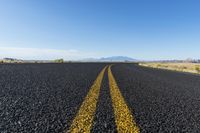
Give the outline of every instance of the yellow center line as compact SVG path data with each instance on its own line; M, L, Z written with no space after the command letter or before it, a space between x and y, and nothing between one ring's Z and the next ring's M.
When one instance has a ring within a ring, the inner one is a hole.
M106 71L107 65L100 73L95 81L91 87L90 90L85 98L85 99L82 104L79 110L79 111L74 119L70 128L68 132L72 133L85 132L89 133L91 128L94 116L96 110L96 106L99 95L100 90L102 81L104 75L105 69Z
M131 112L126 104L126 103L123 97L115 80L111 70L111 66L109 66L108 71L109 84L111 97L112 99L112 103L114 111L115 118L115 122L117 127L117 131L121 133L138 133L140 132L138 126L137 128L136 122L135 122Z

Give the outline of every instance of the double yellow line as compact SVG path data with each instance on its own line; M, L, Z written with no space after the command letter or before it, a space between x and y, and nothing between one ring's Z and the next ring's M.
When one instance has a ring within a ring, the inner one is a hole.
M111 64L110 66L103 67L103 69L98 76L87 95L80 108L79 111L73 121L70 128L67 132L73 133L77 133L82 132L90 133L91 128L95 113L100 90L102 81L105 71L108 67L108 72L109 84L110 92L112 100L112 104L114 111L115 118L115 122L117 127L117 131L121 133L139 133L139 128L138 128L130 110L129 109L121 93L112 73L111 68Z
M78 113L73 121L71 126L69 132L76 133L81 132L85 132L89 133L92 125L92 123L96 109L97 100L98 100L100 90L101 86L102 78L103 80L104 73L107 67L105 67L100 73L95 81L87 95L80 108Z

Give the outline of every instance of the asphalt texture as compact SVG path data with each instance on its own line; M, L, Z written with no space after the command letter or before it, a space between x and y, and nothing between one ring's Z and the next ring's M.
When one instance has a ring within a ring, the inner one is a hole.
M68 130L81 105L89 90L99 73L106 65L105 63L71 63L67 64L6 64L0 65L0 133L24 133L35 132L40 133L51 132L55 133L60 132L64 132ZM173 132L181 132L198 133L200 130L200 76L193 74L154 69L142 67L135 64L114 64L111 69L114 77L127 104L130 109L135 120L142 133ZM102 83L91 132L117 132L116 127L112 103L108 81L108 75L106 70Z
M105 64L97 64L93 63L89 64L84 64L10 64L0 65L0 133L16 133L21 132L25 133L34 132L42 133L49 132L62 132L67 129L68 129L80 106L95 79Z
M200 76L186 73L168 71L142 67L136 65L128 64L120 64L113 66L113 75L114 75L122 94L124 97L128 105L131 109L135 118L135 120L140 129L141 133L153 133L174 132L181 133L179 132L199 133L200 129Z

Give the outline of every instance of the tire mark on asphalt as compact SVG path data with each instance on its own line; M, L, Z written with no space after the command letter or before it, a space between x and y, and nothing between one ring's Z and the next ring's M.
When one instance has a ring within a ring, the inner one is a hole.
M135 122L131 112L126 104L126 103L121 93L115 80L111 70L111 66L109 66L108 69L108 76L109 80L110 92L112 100L115 117L115 122L117 127L117 131L120 132L134 133L138 133L140 132L138 126L137 128L136 122Z
M96 106L99 95L100 90L102 81L104 75L105 69L106 71L107 65L100 73L94 83L91 87L91 88L82 104L79 110L79 111L74 119L70 128L68 132L74 133L81 132L90 132L94 116L96 110Z

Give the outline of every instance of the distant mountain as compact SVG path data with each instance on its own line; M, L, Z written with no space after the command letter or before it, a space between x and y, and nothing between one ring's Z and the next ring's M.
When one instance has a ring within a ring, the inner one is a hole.
M137 60L130 57L122 56L113 56L111 57L105 57L98 59L101 61L105 61L108 62L106 61L111 62L133 62L137 61Z
M109 57L103 57L99 59L97 58L87 58L79 61L86 62L135 62L138 60L129 57L123 56L113 56Z

